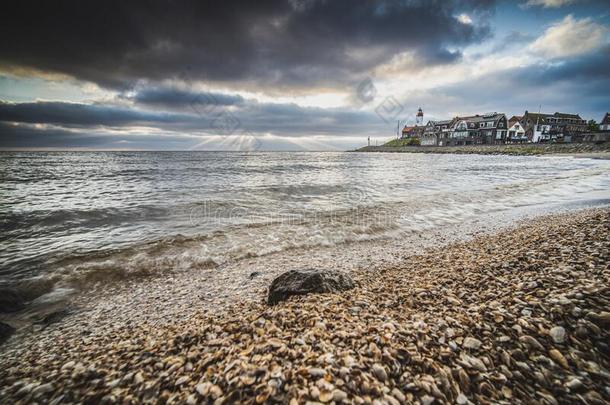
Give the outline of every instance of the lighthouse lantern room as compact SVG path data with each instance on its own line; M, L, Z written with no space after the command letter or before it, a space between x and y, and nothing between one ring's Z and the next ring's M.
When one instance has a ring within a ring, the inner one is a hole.
M416 126L420 126L423 125L423 120L424 114L422 109L421 106L418 110L416 117Z

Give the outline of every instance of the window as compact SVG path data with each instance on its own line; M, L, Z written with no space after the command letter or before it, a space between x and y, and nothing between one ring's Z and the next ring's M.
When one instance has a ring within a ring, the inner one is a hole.
M503 128L503 122L499 122L498 125L499 128Z

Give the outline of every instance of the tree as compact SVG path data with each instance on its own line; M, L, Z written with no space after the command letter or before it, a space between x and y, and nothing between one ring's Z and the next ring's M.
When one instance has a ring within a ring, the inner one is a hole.
M587 125L587 129L590 131L598 131L599 129L599 127L595 120L592 119L588 121Z

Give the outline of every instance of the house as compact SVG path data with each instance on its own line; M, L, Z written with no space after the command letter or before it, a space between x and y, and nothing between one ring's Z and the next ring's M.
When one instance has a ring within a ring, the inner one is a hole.
M509 125L507 139L506 138L507 143L523 143L528 141L528 137L524 134L526 133L525 129L522 125L519 120L521 117L517 117L520 118L516 120L509 119Z
M455 145L482 144L497 144L506 142L508 128L506 116L502 113L493 112L485 114L466 117L456 117L452 128L450 144Z
M604 117L599 125L599 129L602 131L610 131L610 113L606 113Z
M401 138L403 139L412 137L413 131L414 133L415 126L404 126L403 130L402 128L402 133Z
M550 124L547 123L546 118L547 114L530 113L526 110L520 121L521 125L525 130L525 134L530 142L539 142L542 140L550 139Z
M514 122L519 122L522 118L522 116L517 116L513 115L508 121L508 126L509 128L513 126L516 123Z
M578 114L571 114L555 112L552 116L548 117L548 120L551 125L551 134L556 133L558 141L567 142L571 142L573 137L581 138L584 133L588 131L588 126L586 120L582 119Z
M450 138L450 145L459 145L478 144L482 143L479 134L479 115L474 116L462 117L456 117L454 124L451 129Z
M423 135L425 130L425 126L416 126L415 130L413 132L413 136L417 138L421 138Z
M438 146L438 140L436 136L436 134L434 130L435 121L433 121L429 120L425 127L425 128L420 141L422 146Z
M455 118L450 120L430 121L429 120L424 129L421 139L421 145L434 146L441 146L446 145L453 127Z
M405 126L402 130L402 134L401 138L403 139L410 138L421 138L424 132L425 128L424 126Z
M569 141L572 136L581 134L587 131L587 123L577 114L562 113L556 112L553 114L530 113L526 110L520 122L525 129L527 138L532 142L565 141Z

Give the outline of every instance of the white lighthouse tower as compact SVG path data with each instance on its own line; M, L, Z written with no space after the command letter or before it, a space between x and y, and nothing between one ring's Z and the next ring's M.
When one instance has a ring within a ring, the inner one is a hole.
M422 108L420 107L416 115L416 126L420 126L423 125L423 120L424 114Z

